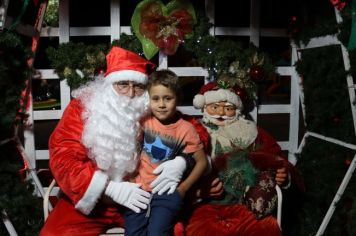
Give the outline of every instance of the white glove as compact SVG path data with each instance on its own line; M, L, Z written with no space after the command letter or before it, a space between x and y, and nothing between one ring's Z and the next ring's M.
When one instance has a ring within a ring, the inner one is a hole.
M150 201L150 198L151 194L145 191L140 188L141 184L132 183L128 182L116 182L110 181L105 191L105 194L110 197L116 202L121 205L125 206L130 209L137 213L139 213L142 209L146 209Z
M176 156L174 159L164 162L157 167L152 173L157 174L161 173L150 185L152 189L152 193L157 193L158 191L158 195L161 195L168 190L168 194L172 194L175 190L179 183L186 168L186 162L183 156Z

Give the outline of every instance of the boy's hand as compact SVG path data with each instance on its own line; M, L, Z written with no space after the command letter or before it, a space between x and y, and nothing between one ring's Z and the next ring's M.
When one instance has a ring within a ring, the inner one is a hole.
M184 198L186 194L186 190L181 186L178 186L177 190L180 195L182 199Z

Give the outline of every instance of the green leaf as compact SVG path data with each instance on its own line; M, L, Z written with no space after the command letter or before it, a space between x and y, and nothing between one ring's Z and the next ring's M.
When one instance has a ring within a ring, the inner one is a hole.
M133 15L131 19L131 25L134 32L134 33L141 43L145 57L149 60L150 59L159 51L159 48L149 39L144 36L140 33L141 13L142 9L146 7L146 5L152 3L156 3L162 6L164 5L159 1L153 0L145 0L141 2L140 2L135 9Z

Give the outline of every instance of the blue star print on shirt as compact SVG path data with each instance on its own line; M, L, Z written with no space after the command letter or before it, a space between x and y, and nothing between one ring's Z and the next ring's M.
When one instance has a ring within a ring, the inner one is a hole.
M171 148L164 144L159 136L156 136L156 137L153 143L148 143L146 137L144 139L144 143L143 148L144 150L151 158L152 163L155 163L160 162L166 160L171 156L172 152L172 148Z

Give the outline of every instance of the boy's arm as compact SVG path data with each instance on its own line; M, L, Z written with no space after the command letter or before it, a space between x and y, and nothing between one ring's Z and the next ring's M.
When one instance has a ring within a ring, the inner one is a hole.
M181 195L182 196L186 195L185 194L192 186L205 172L208 166L208 162L205 154L203 149L199 149L201 150L196 151L193 155L194 158L196 163L193 169L186 179L178 186L178 190Z

